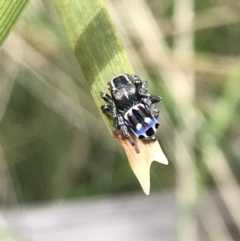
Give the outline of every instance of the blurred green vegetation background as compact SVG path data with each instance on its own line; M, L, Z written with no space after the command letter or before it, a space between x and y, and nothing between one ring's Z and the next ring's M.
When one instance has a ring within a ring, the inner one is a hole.
M151 173L151 193L177 190L180 205L187 203L194 206L201 195L211 188L218 188L236 224L240 228L240 220L235 213L239 210L240 192L239 188L240 174L240 108L239 104L240 94L240 3L234 0L170 1L105 0L106 6L119 33L136 73L149 83L151 93L163 96L163 102L158 106L161 111L158 138L170 163L168 167L153 163ZM114 194L141 191L140 186L129 166L125 153L109 133L92 98L80 68L66 38L51 1L45 0L36 0L30 2L0 51L0 205L15 205L19 203L30 203L103 194Z

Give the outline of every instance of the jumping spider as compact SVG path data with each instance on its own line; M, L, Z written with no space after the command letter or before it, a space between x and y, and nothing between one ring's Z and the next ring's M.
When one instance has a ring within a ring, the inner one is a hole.
M101 96L107 103L101 106L103 113L109 116L110 114L113 118L113 125L114 131L120 130L122 134L123 138L127 138L133 147L135 144L129 132L130 131L135 134L136 137L144 141L156 141L156 131L159 126L159 122L157 120L159 116L159 111L154 104L161 101L162 97L149 94L148 91L147 83L141 80L138 76L134 75L125 74L121 74L114 77L108 83L108 88L111 94L111 96L105 92L100 93Z

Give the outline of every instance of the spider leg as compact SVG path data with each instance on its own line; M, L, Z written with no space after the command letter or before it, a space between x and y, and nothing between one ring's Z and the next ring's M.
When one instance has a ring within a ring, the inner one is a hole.
M149 98L150 98L151 95L148 92L148 86L146 81L142 81L137 75L131 75L130 77L133 83L136 87L138 95L142 98L144 97Z
M117 113L117 109L115 105L113 103L113 123L114 131L116 131L120 129L120 127L118 117L119 114Z
M162 97L154 95L149 94L148 91L148 86L146 81L142 81L137 75L130 75L130 78L135 85L137 89L137 92L143 99L144 97L149 99L150 100L152 104L159 102L162 100Z
M136 75L129 75L130 78L133 83L133 85L134 83L136 87L140 86L142 84L142 80Z
M107 115L112 115L113 113L113 106L109 104L105 104L101 106L102 112Z
M105 92L100 92L100 95L104 101L105 100L107 103L112 104L113 102L112 97L108 94Z
M119 128L121 131L122 135L124 139L128 139L128 140L132 146L134 146L137 153L139 153L139 150L132 138L125 123L124 122L123 116L120 114L118 114L117 119L118 124Z
M151 102L152 104L160 102L162 99L162 97L154 95L152 95L148 93L148 89L147 82L144 81L144 83L143 81L138 89L138 94L143 98L148 98Z
M152 103L157 103L162 101L162 97L153 95L149 95L151 96L149 98Z
M148 93L148 88L147 83L146 81L142 81L137 75L131 75L129 76L134 85L136 86L137 92L141 97L147 97L151 95L149 94Z
M146 107L149 108L150 111L155 118L158 119L159 115L159 111L157 107L153 104L152 103L150 99L148 98L142 98L141 101L144 105L145 104Z
M107 102L107 104L102 105L101 108L104 114L108 115L112 115L113 117L113 125L114 131L117 131L119 129L117 119L117 110L115 105L110 95L105 92L100 92L100 96L103 97L101 98Z

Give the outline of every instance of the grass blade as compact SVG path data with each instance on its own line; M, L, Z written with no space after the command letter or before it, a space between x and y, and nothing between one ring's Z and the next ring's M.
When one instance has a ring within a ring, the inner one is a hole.
M133 69L126 54L122 44L106 10L104 4L101 0L82 0L78 1L74 0L52 0L55 6L60 19L73 49L81 67L84 75L87 81L92 95L99 109L103 102L100 96L100 91L107 90L107 83L112 77L121 73L133 73ZM167 160L160 147L157 143L143 145L141 141L136 140L137 144L141 149L139 154L131 150L134 148L126 141L122 140L121 135L115 135L115 137L123 147L125 150L132 168L140 183L145 193L149 195L150 183L150 166L153 160L153 159L164 164L167 164ZM109 129L112 130L112 122L103 115L103 117Z
M15 24L19 16L22 12L29 1L30 0L17 0L13 1L7 0L9 1L4 0L6 1L0 1L0 46L1 46L8 35L10 31Z
M115 75L122 73L133 73L133 70L119 38L111 22L103 4L102 1L96 0L91 1L85 0L78 1L62 0L53 0L53 1L71 45L74 50L85 77L89 85L91 93L98 107L101 105L102 101L99 95L99 91L107 89L107 82ZM104 117L107 124L110 129L112 125L108 119Z

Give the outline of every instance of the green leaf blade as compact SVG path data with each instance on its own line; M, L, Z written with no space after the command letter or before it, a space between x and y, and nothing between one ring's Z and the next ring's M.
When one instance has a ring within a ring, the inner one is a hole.
M53 0L56 8L72 47L73 48L89 86L93 97L99 109L103 101L100 96L100 91L107 91L107 83L112 77L122 73L133 73L133 69L125 52L120 39L101 0ZM130 165L146 195L150 194L150 169L152 161L154 160L167 165L168 161L163 152L158 142L143 142L132 135L133 140L140 151L139 153L127 139L122 138L121 133L115 132L114 136L124 149L128 158ZM110 131L112 126L111 120L102 115Z
M98 107L103 103L99 94L102 91L107 91L107 82L114 76L121 73L133 73L133 70L124 49L120 39L113 25L102 1L98 0L83 0L79 1L61 0L53 0L53 1L70 43L74 51L82 69L84 75L89 85L91 93ZM108 119L104 118L108 127L112 126Z
M7 37L10 31L15 24L19 16L22 12L29 1L30 0L18 0L10 1L12 0L7 0L5 1L0 1L0 46L2 45L4 41Z

